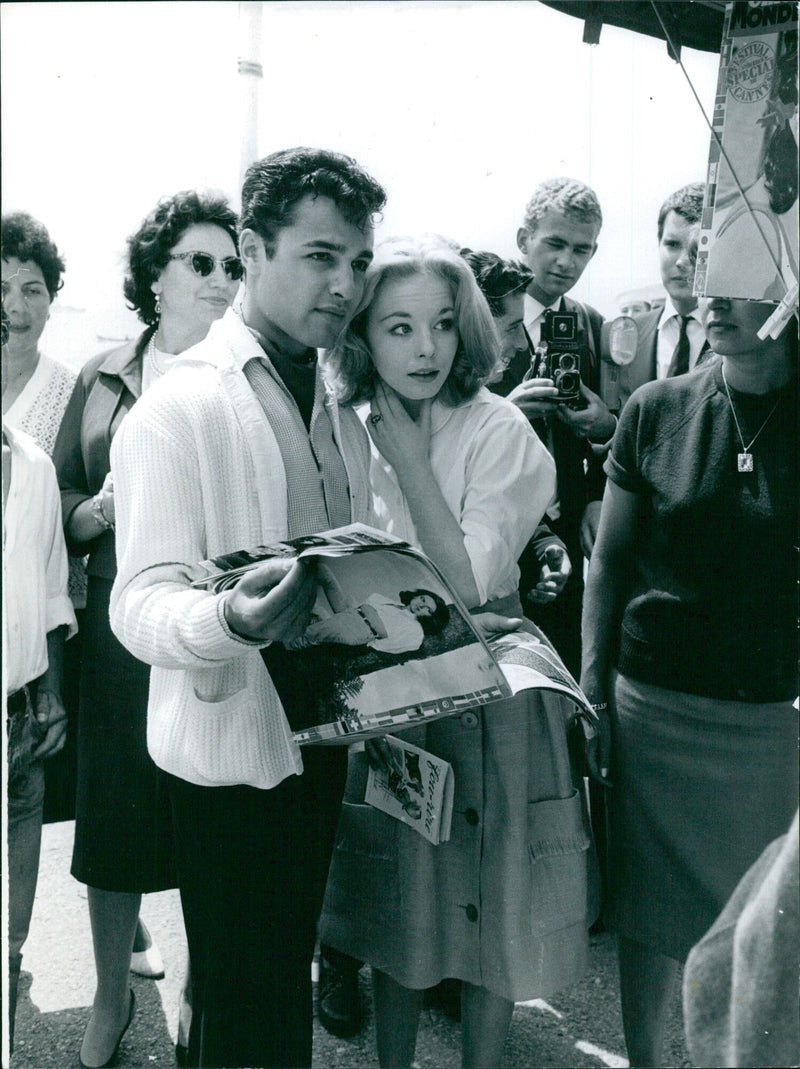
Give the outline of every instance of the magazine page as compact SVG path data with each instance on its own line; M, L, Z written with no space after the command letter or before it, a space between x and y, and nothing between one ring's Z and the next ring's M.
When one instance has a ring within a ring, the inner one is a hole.
M721 54L694 291L700 295L780 301L798 278L798 106L797 3L739 2L727 4Z
M503 674L465 607L435 566L421 552L396 539L360 524L303 540L298 556L315 557L318 591L311 622L301 638L287 645L275 643L261 651L298 743L348 743L425 721L456 714L469 708L508 697L511 692Z
M333 556L379 549L389 546L410 548L407 543L389 534L360 523L356 523L337 529L276 543L256 546L246 550L238 550L199 562L193 568L192 587L206 589L217 594L235 585L243 574L270 559L284 559L311 556Z
M389 734L386 739L389 749L391 768L388 772L378 771L370 767L365 795L365 801L410 826L434 845L449 840L452 816L454 781L452 768L448 762Z
M503 673L514 695L527 688L553 690L567 695L589 723L593 724L597 717L578 684L566 668L555 649L543 633L531 621L525 620L522 628L508 634L503 634L489 641L490 648Z

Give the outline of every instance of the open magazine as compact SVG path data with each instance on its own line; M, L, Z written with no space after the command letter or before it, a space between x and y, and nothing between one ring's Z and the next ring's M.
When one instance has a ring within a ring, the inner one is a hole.
M571 699L588 735L595 717L590 705L544 635L526 620L522 629L486 642L466 608L436 566L420 551L392 535L360 524L221 556L196 564L194 586L218 593L235 585L243 574L267 560L277 558L314 558L319 589L311 621L301 638L289 644L275 643L261 650L297 743L350 743L486 705L527 688L556 690Z
M366 802L409 825L434 844L449 841L452 817L454 786L453 770L448 762L399 738L386 736L390 757L390 772L369 768L365 797Z
M261 651L298 743L350 743L424 721L447 716L509 696L511 691L503 673L461 601L432 562L424 554L399 539L359 523L335 530L218 557L198 564L195 585L218 593L234 585L245 572L272 558L315 558L318 593L311 621L301 638L289 644L273 643Z

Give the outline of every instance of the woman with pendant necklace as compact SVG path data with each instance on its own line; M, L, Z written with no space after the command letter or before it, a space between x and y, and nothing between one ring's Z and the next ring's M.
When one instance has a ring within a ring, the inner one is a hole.
M78 781L72 875L87 886L98 986L79 1056L80 1065L93 1069L112 1063L135 1010L133 991L129 989L129 968L156 979L164 970L139 916L141 894L176 887L169 802L165 783L147 751L146 726L150 669L122 647L109 628L109 598L116 569L114 494L109 455L112 437L134 403L187 349L204 339L213 322L222 317L235 296L243 271L237 248L236 217L223 195L186 191L162 200L129 239L124 294L147 328L138 338L88 361L81 372L64 416L53 456L60 483L67 545L74 554L88 555L88 587L78 723Z
M790 825L798 799L797 726L797 560L798 496L797 323L793 319L777 340L757 336L774 305L713 297L700 308L709 343L718 358L690 375L649 383L635 392L623 411L606 466L608 481L584 600L582 686L605 726L596 762L609 784L610 921L618 932L623 1019L630 1066L661 1066L664 1025L679 965L716 918L738 881L767 844Z

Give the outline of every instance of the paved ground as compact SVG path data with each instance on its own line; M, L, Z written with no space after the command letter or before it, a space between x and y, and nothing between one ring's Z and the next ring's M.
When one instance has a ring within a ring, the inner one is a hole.
M77 1065L77 1055L95 987L85 888L70 877L69 870L74 825L68 822L45 826L39 885L30 938L26 944L17 1016L16 1046L10 1069L61 1069ZM516 1008L505 1053L506 1067L626 1067L618 1000L618 984L612 936L603 935L593 938L590 971L582 982L565 994ZM138 1011L120 1050L119 1066L140 1069L173 1066L178 998L184 964L184 934L177 891L146 896L142 913L162 952L168 975L159 983L132 976ZM458 1026L436 1011L424 1011L417 1051L417 1066L433 1069L456 1069L460 1064ZM314 1066L337 1068L377 1066L370 1023L354 1041L336 1040L316 1025ZM665 1067L688 1067L677 1001L670 1025ZM365 1012L369 1015L369 981L366 969L360 978Z

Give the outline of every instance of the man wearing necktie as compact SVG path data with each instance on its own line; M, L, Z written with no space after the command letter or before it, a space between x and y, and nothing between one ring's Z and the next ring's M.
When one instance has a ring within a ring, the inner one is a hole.
M705 185L696 181L672 193L662 204L658 218L659 263L662 283L667 294L664 307L634 317L638 332L637 348L633 363L619 369L619 409L623 407L633 391L645 382L686 373L703 361L708 348L693 289L697 242Z
M556 459L557 497L548 513L550 526L565 544L574 569L560 597L550 604L533 608L530 614L553 642L572 673L580 670L580 624L583 584L581 555L589 555L594 539L604 485L601 460L590 447L610 441L617 422L599 395L599 340L602 318L598 312L567 297L595 252L603 217L597 197L587 185L567 177L546 180L534 193L526 209L523 225L517 233L517 244L534 277L525 294L524 324L533 347L539 343L543 312L548 308L575 313L589 345L581 358L581 391L585 408L574 410L557 401L558 393L551 379L534 378L519 382L528 365L517 368L518 384L508 395L529 418L540 437ZM521 589L529 589L532 584L523 567Z

